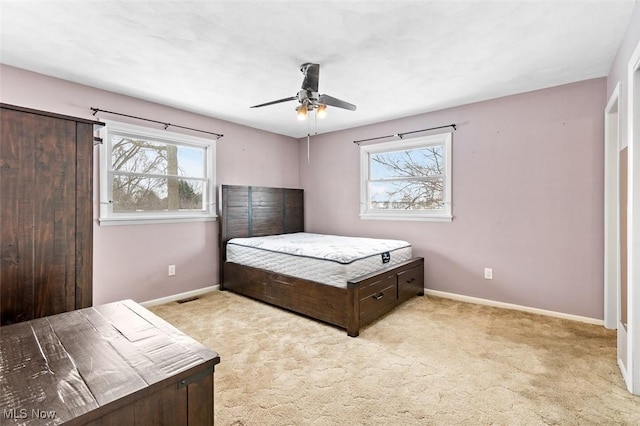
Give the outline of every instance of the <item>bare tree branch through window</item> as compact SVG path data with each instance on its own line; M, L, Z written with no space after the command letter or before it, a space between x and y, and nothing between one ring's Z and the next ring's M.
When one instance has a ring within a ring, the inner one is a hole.
M371 155L371 207L377 209L397 209L430 210L443 208L443 162L442 146L435 146L409 150L389 152Z
M204 150L167 143L143 140L119 135L112 135L112 198L115 212L132 211L162 211L203 210L203 186L205 154ZM202 163L202 167L193 167L198 161Z

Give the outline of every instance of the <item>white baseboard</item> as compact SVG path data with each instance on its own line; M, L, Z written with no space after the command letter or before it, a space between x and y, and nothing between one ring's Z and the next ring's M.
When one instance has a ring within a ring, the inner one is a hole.
M434 296L456 300L464 302L489 306L520 311L575 321L591 324L604 326L604 321L597 319L558 312L546 310L524 306L484 299L450 293L435 290L425 289L425 294Z
M210 292L219 289L219 285L210 286L177 294L169 296L151 300L139 303L144 307L149 307L167 303L185 299L190 297L194 297L202 295Z
M597 319L558 312L518 305L485 299L428 289L424 288L425 295L429 295L439 297L470 303L488 306L521 311L536 314L559 318L597 325L604 326L604 321ZM219 285L215 285L168 296L139 303L145 307L149 307L172 302L191 297L199 296L219 289Z

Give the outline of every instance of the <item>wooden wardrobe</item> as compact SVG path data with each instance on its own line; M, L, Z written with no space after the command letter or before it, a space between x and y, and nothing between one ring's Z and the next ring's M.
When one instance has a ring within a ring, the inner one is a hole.
M92 227L93 129L97 122L4 104L0 105L0 326L91 306L92 302Z

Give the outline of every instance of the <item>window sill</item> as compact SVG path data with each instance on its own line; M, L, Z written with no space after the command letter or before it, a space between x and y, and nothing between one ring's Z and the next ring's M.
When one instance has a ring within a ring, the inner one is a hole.
M129 217L125 218L102 218L98 219L100 226L115 226L138 225L158 224L177 223L202 222L216 221L218 216L204 216L202 217L153 217L133 218Z
M373 213L361 213L359 217L363 220L383 220L406 221L420 221L443 222L452 222L454 216L448 215L418 214L411 214L381 213Z

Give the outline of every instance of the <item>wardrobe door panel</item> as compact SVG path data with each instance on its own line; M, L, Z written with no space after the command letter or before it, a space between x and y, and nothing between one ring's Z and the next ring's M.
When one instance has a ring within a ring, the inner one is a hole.
M36 116L3 109L1 114L0 167L0 325L27 320L34 318L34 275L32 254L34 249L33 229L34 198L31 191L34 185L34 169Z
M35 151L34 186L32 190L35 199L34 228L35 312L36 317L40 317L73 310L75 306L75 224L76 182L75 169L76 159L75 122L50 117L38 116L38 122Z

